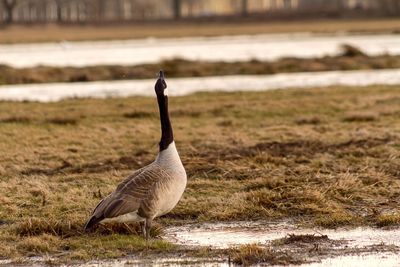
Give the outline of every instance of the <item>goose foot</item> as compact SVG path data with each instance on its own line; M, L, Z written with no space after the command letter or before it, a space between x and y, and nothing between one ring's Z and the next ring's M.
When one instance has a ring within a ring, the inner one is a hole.
M145 231L146 235L145 238L147 242L150 238L150 232L152 223L152 219L146 219L145 224Z
M143 238L146 238L146 234L145 223L144 221L139 223L140 225Z

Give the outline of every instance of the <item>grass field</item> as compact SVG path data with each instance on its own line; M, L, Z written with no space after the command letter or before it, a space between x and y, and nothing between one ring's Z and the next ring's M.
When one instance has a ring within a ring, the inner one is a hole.
M236 93L203 93L170 99L170 109L177 145L188 174L188 186L183 198L173 212L158 220L158 233L168 224L181 224L196 221L273 220L292 220L306 226L334 227L348 225L392 226L400 224L400 91L398 87L332 88ZM146 250L150 253L172 253L183 249L160 240L153 241L147 246L142 238L136 236L137 226L103 228L92 234L82 233L83 224L98 201L112 190L127 175L155 158L160 129L155 98L134 98L98 100L91 99L73 100L45 104L0 102L0 186L2 190L0 197L0 258L20 259L25 256L40 255L53 255L61 259L83 259L117 257Z
M245 34L282 33L304 32L325 33L347 32L354 33L392 33L400 31L400 19L373 19L369 20L328 20L304 21L251 22L200 22L198 23L185 21L180 23L172 22L168 22L149 24L137 23L139 24L133 24L101 26L86 26L82 25L72 26L41 25L33 26L13 26L0 29L0 43L19 43L72 41L97 40L131 39L135 38L158 37L162 38L175 37L204 36L236 35Z

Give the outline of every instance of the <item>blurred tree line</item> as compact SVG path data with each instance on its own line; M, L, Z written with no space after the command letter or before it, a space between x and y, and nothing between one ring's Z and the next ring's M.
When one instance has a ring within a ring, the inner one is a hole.
M91 23L171 19L228 16L251 16L256 14L268 16L274 14L277 18L281 15L301 15L305 17L326 12L339 15L351 10L354 14L377 15L386 16L400 15L400 0L0 0L0 23L9 24L14 22L21 23L80 23L87 22Z

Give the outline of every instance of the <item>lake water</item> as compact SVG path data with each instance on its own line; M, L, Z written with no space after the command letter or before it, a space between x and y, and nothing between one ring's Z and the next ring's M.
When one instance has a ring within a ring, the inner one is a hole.
M59 66L86 66L103 64L108 65L129 65L147 63L156 63L163 59L169 59L178 57L193 60L226 61L241 61L254 59L263 60L271 60L283 57L319 57L325 55L333 55L338 53L340 44L350 44L358 47L370 55L386 53L393 54L400 54L400 35L319 35L304 33L296 34L282 34L242 36L201 37L166 39L156 39L152 38L135 40L117 41L64 42L56 43L28 44L0 45L0 64L5 64L16 67L28 67L40 65Z
M289 88L300 88L323 87L336 85L357 86L364 86L380 84L383 85L393 85L400 84L400 69L394 69L390 70L358 71L338 71L306 73L295 73L271 75L254 75L222 76L195 78L175 78L167 79L169 95L174 96L180 96L202 91L224 91L228 92L237 91L258 91ZM30 84L26 85L16 85L0 86L0 100L17 101L30 101L51 102L69 98L98 98L117 97L140 96L154 96L154 79L146 80L106 81L79 83Z

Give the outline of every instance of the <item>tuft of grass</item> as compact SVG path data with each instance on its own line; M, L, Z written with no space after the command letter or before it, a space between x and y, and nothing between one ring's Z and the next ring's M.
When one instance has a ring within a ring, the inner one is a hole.
M321 227L328 228L337 228L342 226L351 225L355 225L359 224L361 219L357 218L352 215L343 213L335 213L331 215L320 216L315 219L314 224Z
M377 226L379 227L396 226L400 225L400 214L386 214L378 216L377 221Z
M13 230L15 234L24 237L28 236L51 235L65 238L73 236L80 236L86 234L83 230L84 222L78 221L59 220L55 219L30 218L15 225ZM121 235L132 235L141 236L142 234L139 224L115 224L98 225L95 234L100 235L120 234ZM154 237L160 237L163 233L162 226L155 224L151 230L150 236Z
M48 123L60 125L76 125L78 123L78 119L77 118L61 117L52 117L54 118L49 118L45 119L45 122Z
M46 218L29 218L16 224L13 230L15 234L23 237L32 236L38 236L43 234L56 236L63 237L77 236L83 234L83 226L82 222L72 221L59 220Z
M350 112L344 115L343 121L348 122L369 122L378 120L379 116L379 114L371 112Z
M23 238L22 240L18 242L17 247L18 250L26 252L28 257L29 256L42 255L48 253L54 253L58 251L58 246L60 242L58 237L53 236L55 235L41 234L43 235L35 236L31 236Z
M320 235L308 234L302 235L290 234L284 238L283 239L284 244L299 243L297 242L306 243L312 243L317 242L330 240L329 239L327 235Z
M317 125L322 123L322 121L319 117L315 116L303 116L295 119L295 123L299 125L304 125L308 124L313 125Z
M257 264L280 265L299 264L303 262L286 253L275 251L270 248L261 247L257 244L247 244L239 247L230 251L230 256L233 263L238 264L245 266L249 266Z
M0 123L27 123L31 122L31 118L30 118L26 116L10 116L6 117L0 118Z
M156 114L144 111L132 111L130 112L124 113L123 116L125 118L131 118L135 119L140 118L149 118L156 117Z
M360 49L352 45L348 44L342 44L340 48L341 50L341 55L344 57L367 57L369 56Z

